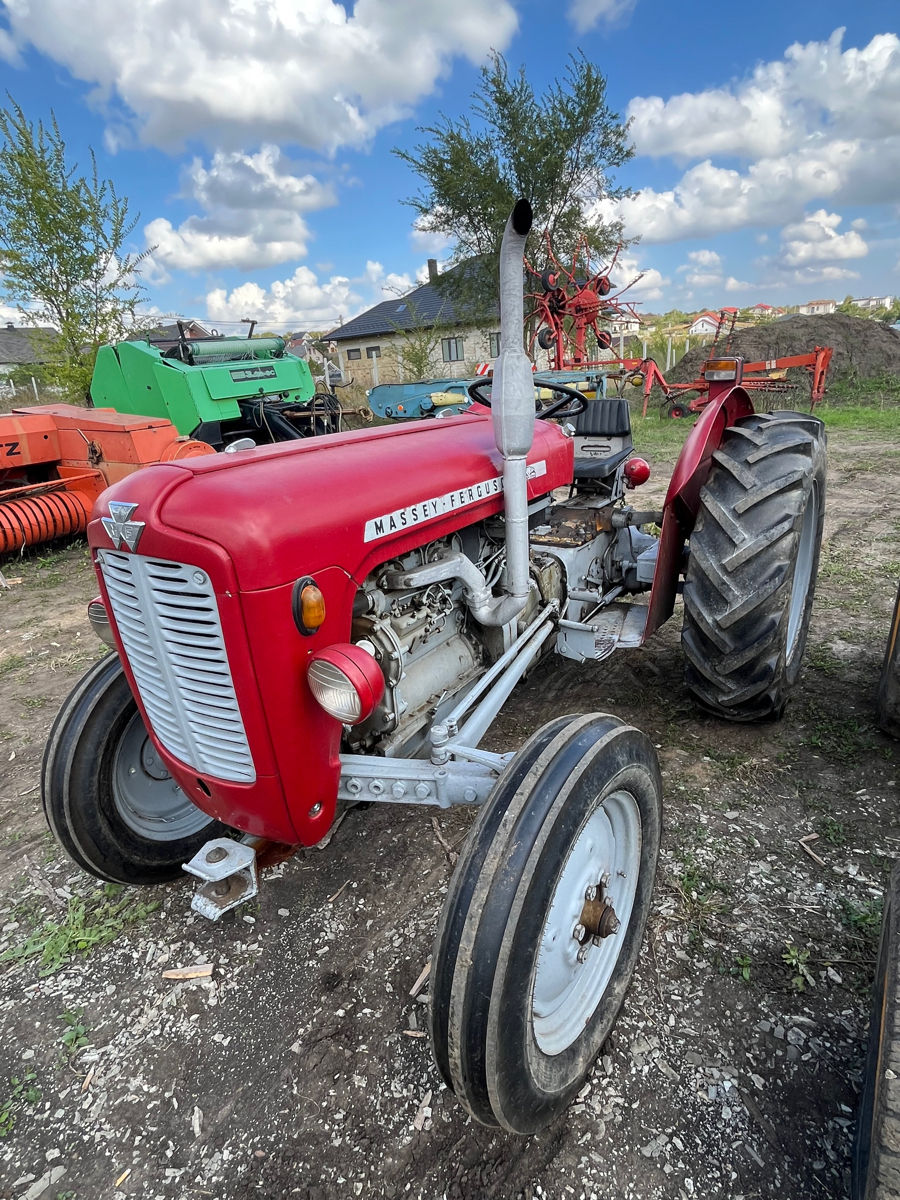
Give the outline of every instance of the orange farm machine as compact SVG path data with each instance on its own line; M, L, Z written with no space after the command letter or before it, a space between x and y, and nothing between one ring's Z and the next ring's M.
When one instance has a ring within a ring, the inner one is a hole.
M118 413L110 409L85 409L68 403L18 409L0 417L0 557L55 538L85 532L95 499L104 489L150 463L170 462L215 452L210 445L180 435L169 420Z

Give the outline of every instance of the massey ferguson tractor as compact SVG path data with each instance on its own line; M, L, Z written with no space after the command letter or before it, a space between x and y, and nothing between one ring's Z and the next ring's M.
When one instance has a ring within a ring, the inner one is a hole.
M536 413L531 368L523 347L523 252L532 212L523 199L510 214L501 251L502 349L492 383L474 387L473 405L461 415L151 466L108 489L98 500L88 532L102 595L89 606L92 625L115 650L91 669L67 699L51 731L43 767L43 802L52 831L77 864L100 878L135 885L173 880L186 868L203 881L194 906L215 917L256 890L256 857L265 843L313 846L344 808L364 802L481 806L443 906L432 959L430 1020L435 1058L444 1080L475 1120L526 1135L550 1123L580 1087L622 1006L648 917L660 838L662 781L654 748L644 733L601 711L555 716L514 753L489 752L478 746L519 679L552 652L583 662L602 660L619 647L639 647L671 614L683 579L686 686L706 711L736 722L779 716L798 675L810 613L823 521L825 454L822 424L808 414L755 414L736 358L709 364L710 395L678 461L661 511L639 511L627 499L650 471L633 449L625 399L589 399L564 387Z

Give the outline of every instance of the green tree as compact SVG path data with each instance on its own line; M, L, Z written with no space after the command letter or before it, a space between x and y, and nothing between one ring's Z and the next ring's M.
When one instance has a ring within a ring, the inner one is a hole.
M42 348L47 377L73 399L85 396L98 347L123 336L134 323L135 307L144 295L137 271L146 254L131 254L124 249L139 217L129 217L127 200L118 194L112 181L100 177L93 150L88 174L79 174L77 164L67 162L66 148L54 116L48 126L28 121L19 105L9 98L9 108L0 109L0 271L4 296L17 306L26 322L52 326L57 336L48 336Z
M612 185L611 173L632 157L627 123L607 105L605 76L582 55L572 56L562 80L537 97L522 68L512 75L503 56L495 52L481 71L481 87L473 94L472 115L453 120L442 115L437 124L418 128L429 139L409 150L393 150L423 180L419 193L405 201L417 212L419 229L448 236L452 240L454 261L474 259L479 263L480 278L472 271L451 273L457 282L482 290L488 273L496 279L496 259L506 219L517 197L527 197L535 213L535 229L548 229L558 258L569 259L579 236L585 237L593 254L600 258L609 254L622 235L621 222L604 222L596 216L598 200L618 198L628 193Z

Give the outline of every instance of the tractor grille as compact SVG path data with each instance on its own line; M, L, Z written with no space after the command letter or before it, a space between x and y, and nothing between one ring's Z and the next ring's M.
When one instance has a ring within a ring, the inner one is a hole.
M113 613L145 710L158 739L168 751L196 771L229 781L254 782L256 774L235 692L213 588L205 573L189 565L105 550L97 554Z

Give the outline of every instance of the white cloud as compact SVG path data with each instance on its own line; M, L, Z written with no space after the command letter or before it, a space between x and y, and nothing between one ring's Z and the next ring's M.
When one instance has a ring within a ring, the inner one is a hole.
M320 209L336 202L333 190L310 174L298 174L277 146L265 145L256 154L216 152L208 166L196 157L185 172L184 183L187 194L207 211L202 215L192 215L176 228L167 219L157 218L144 227L147 245L156 247L152 260L157 282L171 269L200 270L234 267L265 267L305 257L310 234L302 213Z
M186 173L189 193L206 208L220 207L258 211L262 209L279 209L300 212L317 210L337 203L333 189L308 173L302 175L294 174L292 165L277 146L265 143L256 154L216 152L207 168L199 158L194 158Z
M687 257L690 262L698 267L709 268L719 268L721 265L721 258L718 253L708 248L689 252Z
M688 285L701 287L711 285L720 281L722 277L722 261L719 253L707 248L689 252L687 256L688 261L676 269L677 274L686 273L685 281Z
M799 146L805 138L827 127L833 137L881 138L898 132L897 104L900 97L900 37L892 33L875 35L866 47L842 49L844 30L838 28L826 42L793 43L786 51L783 60L759 64L748 79L725 87L678 95L666 101L659 96L634 98L627 111L633 119L632 132L639 153L663 156L703 157L722 153L753 158L772 157Z
M868 253L868 245L855 229L839 234L838 229L842 219L839 214L820 209L804 218L801 222L786 226L782 231L782 259L787 266L804 266L814 263L863 257Z
M15 43L8 33L4 30L0 28L0 60L6 61L13 66L17 66L21 65L21 58L17 47Z
M578 33L585 33L602 22L613 24L629 16L637 4L637 0L570 0L567 16Z
M378 128L405 115L445 76L458 55L478 64L491 48L504 49L517 28L518 18L510 0L360 0L352 8L334 0L226 0L195 5L188 10L176 0L4 0L12 45L5 43L5 56L30 44L82 80L95 85L94 102L109 109L114 123L133 124L145 142L169 149L196 138L235 149L250 141L292 141L323 152L365 143Z
M389 297L406 294L415 283L407 274L386 273L381 263L369 260L362 275L354 279L337 275L322 283L307 266L299 266L288 279L274 281L267 289L252 281L246 281L230 291L220 288L210 291L206 298L208 319L215 322L238 321L245 317L256 319L262 324L278 329L302 326L314 329L328 329Z
M452 244L454 240L445 234L423 228L424 217L418 216L414 222L410 236L410 241L414 249L421 253L434 257L439 257L445 254Z
M254 282L248 281L228 292L223 288L211 290L206 297L207 317L213 322L238 321L245 317L256 319L262 324L280 329L295 326L320 329L331 328L343 314L345 320L361 303L361 296L354 291L347 277L335 276L322 284L307 266L299 266L288 279L273 282L267 290Z
M630 102L627 112L632 121L631 132L638 153L654 156L699 157L711 154L744 155L756 157L786 148L789 132L789 123L780 97L772 91L753 86L735 96L725 88L679 95L665 101L660 97L638 97Z
M265 230L255 223L253 230L243 233L228 233L221 230L213 219L193 216L176 228L165 218L157 218L144 227L148 245L156 247L153 258L166 268L190 270L207 270L230 267L265 267L306 256L308 231L300 217L292 217L288 228L280 228L277 239L272 237L273 230Z
M663 289L672 282L656 268L641 267L636 256L628 253L619 255L610 277L614 294L627 287L623 297L623 302L645 302L659 300L663 295Z
M843 29L826 41L790 46L783 60L759 65L749 79L729 86L676 96L667 101L659 97L638 98L631 103L632 131L639 153L703 159L685 171L673 188L659 191L649 187L618 203L601 205L604 216L621 215L627 235L640 235L645 242L665 242L752 227L763 227L801 220L810 205L894 203L900 164L900 37L894 34L877 35L863 49L842 49ZM739 169L717 165L710 156L748 157L750 164Z

